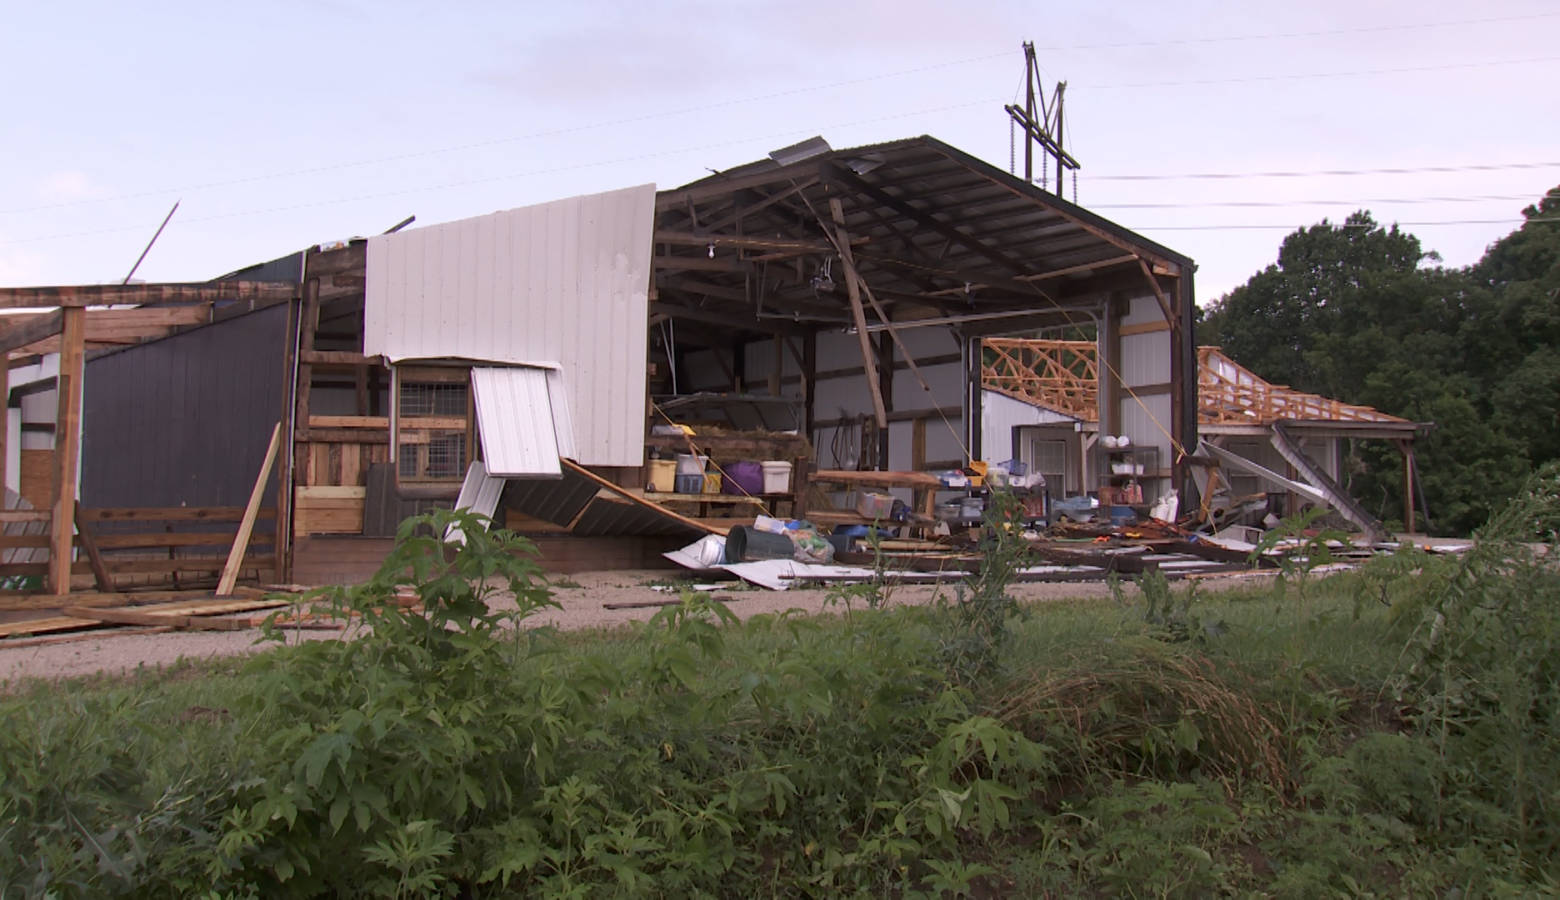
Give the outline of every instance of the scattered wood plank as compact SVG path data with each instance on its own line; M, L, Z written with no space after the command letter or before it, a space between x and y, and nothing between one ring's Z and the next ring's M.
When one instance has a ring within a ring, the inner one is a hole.
M561 460L563 467L575 472L602 487L637 504L653 510L662 515L701 533L722 533L715 529L695 519L684 516L657 504L636 496L633 491L615 484L567 458Z
M669 598L652 600L615 602L603 603L603 608L607 610L616 610L665 607L678 605L683 602L681 598ZM741 598L726 595L714 595L710 598L716 602L728 603L733 602Z
M150 626L167 626L175 629L192 630L229 631L245 630L252 627L243 621L166 613L157 613L128 609L77 607L71 606L61 610L65 615L115 625Z
M217 590L217 595L230 595L236 582L241 564L247 551L255 522L280 442L281 425L279 421L274 427L265 456L231 550L222 571Z
M0 641L0 649L18 649L115 637L165 633L173 631L171 626L158 626L156 627L124 627L107 630L96 630L84 633L75 633L59 635L50 635L32 638L13 638Z

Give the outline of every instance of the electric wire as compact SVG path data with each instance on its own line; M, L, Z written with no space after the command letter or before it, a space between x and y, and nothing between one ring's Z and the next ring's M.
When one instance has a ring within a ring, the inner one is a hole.
M607 121L600 121L430 149L158 189L0 210L0 214L31 212L233 186L425 158L595 130L620 127L798 95L858 85L1008 57L1011 51L1004 50L852 78L677 108ZM1036 47L1049 52L1088 51L1296 39L1529 21L1560 17L1560 13L1534 14L1294 32L1246 34L1133 42L1058 45ZM1366 70L1348 73L1308 73L1182 82L1156 82L1137 84L1092 85L1097 89L1196 85L1256 80L1290 79L1475 67L1537 61L1517 60L1442 65L1386 70Z

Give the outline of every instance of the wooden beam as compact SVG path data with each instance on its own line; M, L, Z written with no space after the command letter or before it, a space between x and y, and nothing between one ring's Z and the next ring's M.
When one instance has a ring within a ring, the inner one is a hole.
M1033 185L1026 184L1020 179L998 172L996 177L985 176L991 181L1005 188L1015 195L1044 206L1047 210L1106 242L1128 253L1149 258L1168 275L1180 275L1180 266L1176 263L1118 236L1071 211L1078 208L1045 194ZM952 148L937 148L940 154L981 175L973 166L985 164Z
M1033 274L1023 263L988 245L980 239L959 230L951 224L935 217L931 212L918 209L905 200L889 194L884 190L865 181L846 168L836 167L835 176L852 191L864 194L879 203L889 207L904 216L981 256L1020 276ZM838 199L831 197L831 208Z
M21 321L8 324L0 334L0 351L9 353L59 334L63 327L63 312L59 310L36 316L27 316Z
M1091 274L1100 270L1138 261L1140 257L1133 255L1123 255L1096 262L1080 264L1030 275L1016 276L1015 281L1031 283L1079 274ZM965 292L965 287L959 287L930 292L927 296L956 296ZM973 282L969 286L969 290L974 290L1003 285Z
M802 170L811 173L816 167L797 165L782 167L753 175L730 177L719 175L705 182L674 190L659 192L656 199L656 212L682 209L688 204L771 184L793 182Z
M62 309L62 346L58 384L57 427L54 454L54 499L52 511L52 538L49 562L49 588L55 594L69 594L72 557L75 506L81 429L80 416L85 346L85 308L73 306Z
M79 501L74 504L73 519L77 532L77 536L82 547L86 551L96 584L100 591L111 592L115 589L114 583L106 568L97 544L90 530L83 521L81 507Z
M563 467L575 472L601 487L638 505L649 508L698 532L714 534L721 533L718 529L672 511L658 504L651 502L579 465L571 460L565 458L560 460Z
M850 241L841 204L838 198L830 198L830 206L846 277L847 290L877 425L881 429L887 429L887 413L879 384L875 358L861 300L858 275L850 251Z
M350 351L330 351L309 349L301 352L299 356L302 362L315 365L335 365L387 367L385 358L379 354L370 356Z
M664 230L657 230L654 234L654 242L673 245L706 246L777 251L827 252L833 249L827 241L772 238L749 236L711 234ZM859 238L856 243L867 243L869 239Z
M265 457L256 480L245 512L221 575L216 593L219 597L231 594L244 556L247 551L255 521L278 450L282 423L278 422L273 430Z
M84 285L0 288L0 309L33 308L216 302L229 301L284 301L295 296L298 287L292 283L232 281L234 282Z
M759 202L747 207L735 203L735 210L723 218L706 223L705 227L712 231L717 231L771 206L787 199L820 182L816 176L801 180L785 191L766 196Z
M1176 318L1169 299L1151 268L1148 261L1140 257L1138 261L1144 276L1153 290L1155 298L1159 305L1164 318L1173 332L1179 332L1179 323Z
M158 613L129 609L111 609L77 606L67 606L60 611L66 616L107 624L145 626L163 626L178 629L221 631L232 631L245 630L252 627L247 621L165 613Z

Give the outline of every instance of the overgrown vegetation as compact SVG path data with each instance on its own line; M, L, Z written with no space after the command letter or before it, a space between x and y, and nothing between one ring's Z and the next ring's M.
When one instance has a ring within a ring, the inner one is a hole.
M882 592L841 593L849 615L732 617L724 606L696 594L632 631L568 637L522 627L551 598L520 538L440 515L424 523L434 535L455 524L468 538L455 554L409 529L375 581L322 598L360 621L354 640L277 649L252 661L114 683L23 686L0 706L0 896L743 896L865 894L913 896L1513 896L1556 891L1560 757L1555 736L1559 575L1533 542L1553 550L1560 521L1560 470L1548 467L1460 560L1412 551L1296 590L1185 594L1151 578L1109 603L1060 603L1024 611L1007 594L1007 565L1021 557L993 521L990 567L941 605L903 608ZM397 583L415 585L422 613L398 605Z

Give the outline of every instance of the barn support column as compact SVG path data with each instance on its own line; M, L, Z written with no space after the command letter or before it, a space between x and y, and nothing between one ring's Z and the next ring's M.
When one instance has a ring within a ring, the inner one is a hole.
M70 586L81 428L80 414L83 391L86 309L80 306L69 306L62 310L60 365L56 384L58 397L54 457L54 501L52 509L49 566L49 587L52 594L68 595Z

